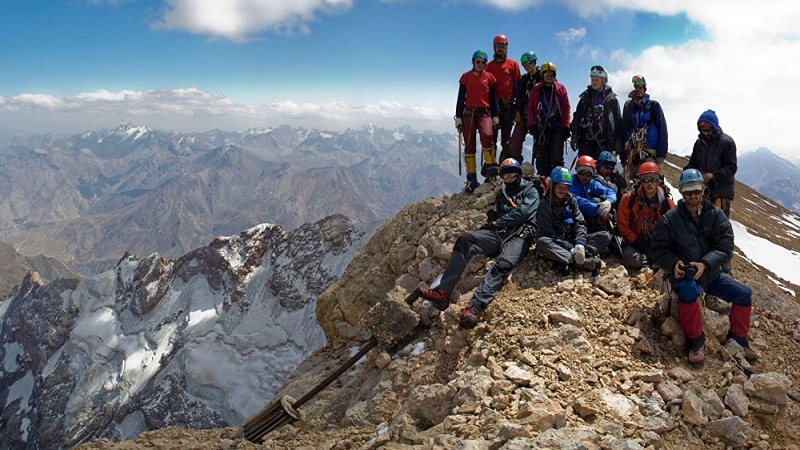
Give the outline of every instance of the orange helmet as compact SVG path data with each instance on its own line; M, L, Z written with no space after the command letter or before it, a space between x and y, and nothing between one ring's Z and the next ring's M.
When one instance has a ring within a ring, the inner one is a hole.
M654 162L649 161L641 164L640 169L639 167L638 175L640 178L644 175L649 174L655 174L660 177L662 173L658 165Z
M501 44L505 44L507 45L509 41L508 40L506 36L501 34L499 34L494 37L493 41L493 45Z
M594 173L596 170L596 164L595 159L588 155L583 155L578 158L576 166L578 171L582 168L587 166L591 168Z

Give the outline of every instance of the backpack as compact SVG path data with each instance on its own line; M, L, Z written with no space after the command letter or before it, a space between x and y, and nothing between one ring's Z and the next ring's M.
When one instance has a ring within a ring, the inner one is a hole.
M668 199L671 199L671 195L669 187L666 184L662 175L660 178L659 187L663 189L664 194L664 198L661 202L660 207L660 216L663 216L670 208ZM636 178L631 181L631 194L628 206L632 212L633 210L633 206L637 204L639 189L641 182L639 178ZM635 228L635 224L633 222L634 218L634 214L629 214L630 228Z

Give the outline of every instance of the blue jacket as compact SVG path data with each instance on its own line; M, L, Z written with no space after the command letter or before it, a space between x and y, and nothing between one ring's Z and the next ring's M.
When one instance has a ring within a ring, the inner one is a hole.
M593 178L585 185L580 182L579 177L574 176L572 182L569 187L569 191L576 199L582 214L587 217L592 219L597 218L598 204L590 199L604 198L614 205L617 201L617 196L614 190L594 178Z
M659 102L650 99L649 94L645 94L641 105L633 100L634 90L629 95L630 98L626 102L623 109L623 122L625 139L628 140L642 128L647 127L645 138L645 144L646 148L655 149L657 157L666 157L668 149L668 134L666 121L661 107Z

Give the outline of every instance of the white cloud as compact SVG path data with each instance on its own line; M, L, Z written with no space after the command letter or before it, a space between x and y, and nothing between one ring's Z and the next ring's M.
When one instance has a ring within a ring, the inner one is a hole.
M586 36L586 29L582 27L583 28L570 28L564 31L556 33L556 37L560 44L566 47L571 45L577 42L583 41Z
M307 24L314 19L316 13L328 13L339 10L347 10L352 6L353 0L178 0L167 0L168 5L161 22L154 24L155 29L181 29L197 34L205 34L238 42L245 42L255 34L268 30L280 32L308 32Z
M56 132L71 133L112 127L122 120L155 128L183 131L205 131L211 129L241 130L252 127L276 126L281 124L331 130L344 130L370 122L382 127L393 128L407 124L419 130L440 129L439 124L450 123L452 113L450 109L408 105L393 101L377 101L373 103L358 105L341 102L319 103L285 101L262 105L248 105L237 103L226 97L191 88L187 89L140 91L127 90L116 92L102 90L65 97L36 94L23 94L8 98L0 97L0 129L16 129L35 132Z

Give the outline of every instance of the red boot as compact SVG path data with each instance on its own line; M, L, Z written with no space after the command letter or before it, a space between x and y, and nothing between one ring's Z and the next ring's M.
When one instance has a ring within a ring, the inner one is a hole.
M450 303L450 295L446 292L439 288L430 289L428 288L419 288L420 296L429 301L433 304L433 306L442 311L446 310Z

